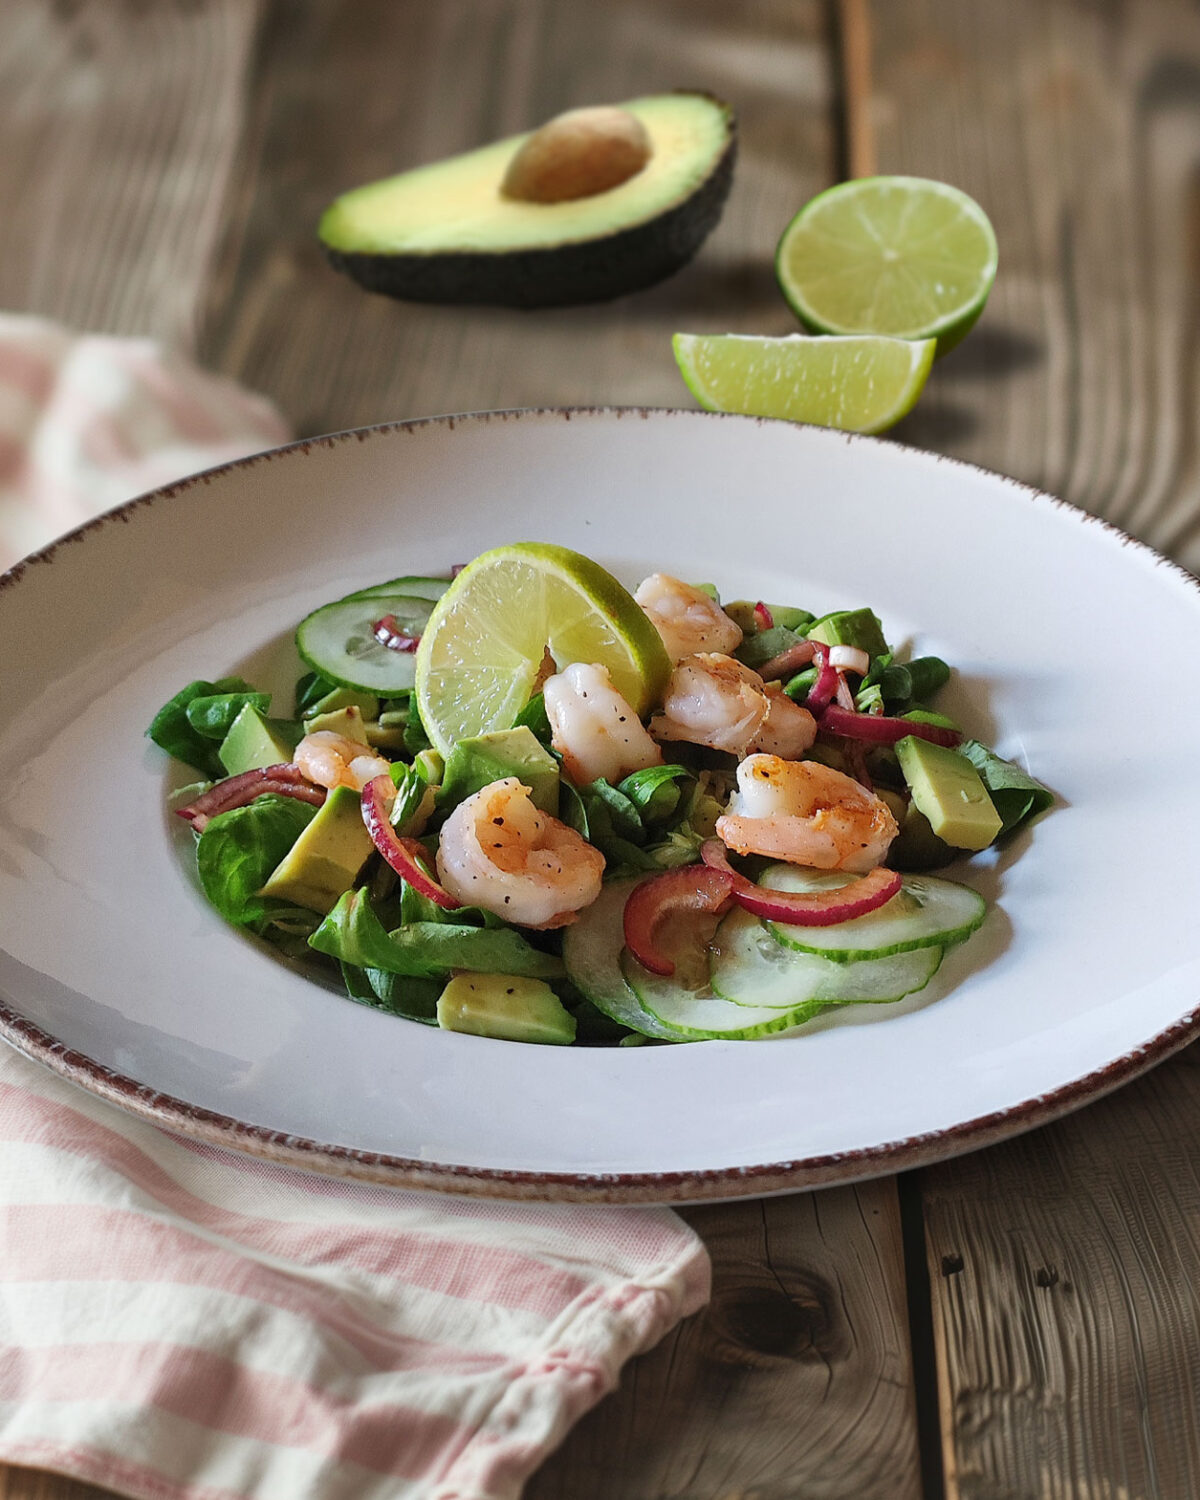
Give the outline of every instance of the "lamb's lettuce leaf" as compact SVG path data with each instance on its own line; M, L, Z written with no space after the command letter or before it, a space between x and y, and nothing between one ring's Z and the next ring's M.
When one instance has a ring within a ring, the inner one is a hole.
M165 703L156 714L146 732L149 738L167 753L212 779L220 779L226 774L217 754L217 744L209 737L197 731L189 721L188 708L195 701L202 698L231 693L251 691L250 685L238 676L215 681L199 680L191 682Z
M186 705L185 712L188 724L196 733L209 740L223 741L243 708L249 705L265 716L269 710L272 696L245 688L241 690L196 696Z
M411 921L389 933L372 910L366 894L360 890L345 893L309 941L313 948L357 967L422 978L446 977L454 970L503 973L542 978L558 977L565 973L561 959L535 948L514 929L479 927L456 922Z
M1002 821L999 838L1009 834L1026 822L1052 806L1055 799L1052 792L1017 765L998 756L987 747L972 739L966 739L957 748L976 768Z
M314 806L296 799L267 794L242 807L214 816L200 835L196 850L199 879L209 901L228 922L259 928L285 905L257 895L260 889L287 854L317 811Z

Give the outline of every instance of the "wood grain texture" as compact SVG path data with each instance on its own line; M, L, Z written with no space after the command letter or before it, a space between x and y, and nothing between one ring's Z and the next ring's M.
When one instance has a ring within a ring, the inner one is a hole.
M687 403L668 345L674 328L791 330L793 323L775 288L770 258L782 223L833 174L834 136L828 38L819 0L754 0L738 9L714 0L619 1L603 10L569 0L277 0L259 32L259 8L248 0L106 0L7 0L0 54L0 301L90 326L188 339L202 305L201 347L209 362L274 395L303 432L444 410L551 402ZM719 1265L714 1307L633 1368L622 1388L567 1443L530 1491L543 1500L828 1496L911 1500L919 1491L895 1185L887 1182L810 1197L700 1210L691 1215ZM407 307L367 296L325 266L313 234L320 207L342 187L536 123L567 105L680 85L704 85L736 102L744 128L737 185L723 224L694 266L657 290L604 307L536 314ZM0 1466L0 1500L95 1500L102 1491L44 1473Z
M0 308L36 312L81 328L123 334L149 334L185 347L192 342L198 307L224 216L225 191L242 132L247 67L259 15L255 0L5 0L0 33Z
M684 1214L705 1240L714 1260L714 1295L710 1306L627 1370L620 1390L586 1418L529 1485L525 1500L865 1500L913 1500L920 1494L910 1356L902 1321L905 1292L894 1181L789 1198L693 1209Z
M1012 0L992 5L954 0L906 0L906 4L874 6L874 121L881 171L927 175L956 183L978 198L997 226L1001 269L989 307L972 337L937 366L920 405L896 435L1028 480L1111 520L1200 570L1200 458L1197 447L1198 288L1200 284L1200 11L1186 0L1158 0L1138 5L1077 0Z
M1200 1053L1195 1048L1115 1096L1023 1140L922 1174L936 1333L943 1379L948 1494L963 1500L994 1500L1010 1496L1080 1500L1178 1500L1200 1494Z
M613 0L601 8L563 0L443 0L435 7L399 0L286 0L271 9L254 89L258 110L219 274L213 283L204 349L208 361L273 396L299 430L306 433L447 411L545 404L691 404L669 348L672 331L794 331L795 322L778 293L771 265L775 241L789 217L833 172L832 88L824 10L815 0L655 0ZM656 289L608 304L535 313L408 306L364 293L325 264L314 229L324 204L345 188L536 124L569 105L618 99L677 86L702 86L734 102L742 124L740 159L724 220L690 267Z

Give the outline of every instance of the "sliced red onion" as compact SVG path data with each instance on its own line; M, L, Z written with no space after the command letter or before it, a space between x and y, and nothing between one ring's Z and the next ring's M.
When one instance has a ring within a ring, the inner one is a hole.
M838 682L835 696L837 704L847 711L854 712L856 707L854 696L843 673L838 671Z
M759 886L732 870L724 844L714 838L701 846L701 856L708 867L732 879L731 895L735 902L758 916L784 924L803 926L830 926L867 913L883 905L900 891L902 880L899 873L880 866L842 887L812 893L790 893Z
M325 801L326 790L307 781L293 763L279 763L267 767L254 769L221 781L186 806L176 810L176 814L190 823L196 832L202 832L210 820L221 813L245 806L260 796L270 794L287 796L319 807Z
M788 678L811 663L817 651L817 643L803 639L771 659L758 669L760 676L766 681Z
M829 648L829 656L830 664L842 671L851 671L864 676L870 668L870 658L868 653L860 648L847 645L834 645Z
M426 871L421 862L427 853L417 839L399 837L392 826L389 815L396 790L389 775L383 774L370 781L362 791L362 814L364 823L376 848L390 866L421 894L445 909L456 909L460 903Z
M734 879L733 871L724 872L702 865L691 865L673 869L646 881L635 888L626 901L623 920L625 943L635 958L652 973L666 977L674 973L675 965L658 947L658 934L662 925L672 914L691 911L718 912L730 895Z
M755 604L753 613L757 630L761 632L774 628L774 619L771 610L763 601L759 600Z
M829 662L828 648L819 643L813 643L815 648L814 656L818 666L818 676L808 694L804 706L818 716L834 698L841 680L841 674Z
M451 566L450 573L451 580L456 579L459 575L469 564L460 563Z
M393 614L387 614L373 624L372 631L375 639L389 649L399 652L409 653L417 651L421 637L412 635L402 630Z
M820 717L820 729L833 734L880 744L893 744L909 735L952 749L960 744L963 737L960 731L942 726L897 717L847 711L840 707L830 705Z

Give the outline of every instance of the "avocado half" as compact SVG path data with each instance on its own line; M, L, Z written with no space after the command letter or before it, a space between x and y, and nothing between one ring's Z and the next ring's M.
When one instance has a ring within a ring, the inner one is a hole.
M502 194L501 184L510 161L529 135L517 136L350 191L334 201L321 217L318 234L332 264L369 290L410 301L535 308L603 300L653 285L688 262L719 220L731 184L736 148L735 122L730 108L707 94L681 91L631 100L620 107L639 118L653 142L649 161L638 173L610 190L554 204L519 202Z

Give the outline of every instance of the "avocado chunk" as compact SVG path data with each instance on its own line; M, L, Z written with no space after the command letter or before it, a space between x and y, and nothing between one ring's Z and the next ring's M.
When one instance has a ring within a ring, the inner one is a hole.
M306 709L304 716L306 721L322 715L333 713L345 708L353 706L359 709L364 720L375 720L379 713L379 700L376 695L362 690L340 686L327 693Z
M369 290L408 301L488 304L529 308L604 300L652 285L686 264L719 220L732 180L736 138L732 111L706 93L678 92L634 99L618 107L642 126L651 148L643 166L613 186L556 201L526 201L503 188L511 165L536 132L512 138L351 190L334 201L321 218L318 235L331 263Z
M349 705L330 712L320 714L305 720L305 732L309 734L325 731L336 733L363 746L365 750L369 746L369 742L362 710L356 705Z
M325 915L330 911L345 892L352 888L374 845L362 819L360 794L347 787L339 787L330 791L323 805L261 889L260 895L290 902Z
M977 851L987 847L1001 830L1002 822L976 769L966 757L955 751L914 736L907 736L896 744L896 753L915 805L928 821L932 833L945 843L957 849Z
M462 973L449 980L437 1003L437 1023L444 1029L503 1040L564 1045L574 1043L577 1025L549 985L538 979L502 974Z
M290 761L301 736L300 726L292 721L272 719L248 703L237 715L218 750L218 757L229 776Z
M536 807L552 815L557 815L559 795L559 763L540 743L527 726L463 738L455 744L446 760L438 803L440 808L451 809L479 790L497 780L514 777L530 788L531 799Z
M844 645L863 650L873 657L885 654L889 649L878 617L868 608L847 611L838 611L822 617L805 632L808 639L827 645Z

